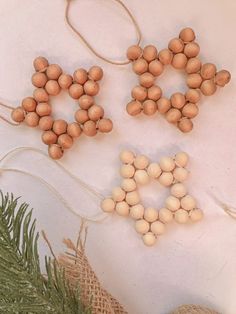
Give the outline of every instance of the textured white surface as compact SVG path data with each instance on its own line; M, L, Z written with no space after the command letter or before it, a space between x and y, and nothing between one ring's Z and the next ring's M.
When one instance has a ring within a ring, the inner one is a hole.
M106 64L95 58L67 28L63 19L65 1L29 0L0 0L0 97L17 106L22 98L32 94L30 79L33 72L32 61L37 55L44 55L53 63L58 63L67 71L72 73L75 68L98 64L103 67L105 74L97 101L104 106L107 114L113 119L115 128L112 134L89 139L84 137L77 141L71 150L67 152L62 162L74 173L106 195L114 185L119 183L119 151L123 148L129 148L146 154L155 161L164 154L174 154L180 149L189 152L191 176L187 183L190 191L198 200L199 205L205 212L204 222L190 226L171 225L155 247L147 249L134 231L133 222L116 216L109 218L105 223L90 225L87 246L87 253L95 270L105 287L120 300L131 314L164 314L182 303L196 303L208 305L225 314L236 314L236 224L214 202L208 193L212 192L225 201L236 205L235 185L236 171L235 75L236 71L235 18L236 2L232 0L212 0L204 1L174 0L125 1L138 21L143 33L143 44L156 44L159 49L166 47L169 40L177 35L184 26L191 26L195 30L201 49L201 60L215 63L217 67L229 69L232 74L232 83L209 98L202 98L199 116L194 120L195 128L191 134L183 135L161 117L133 119L126 114L125 105L130 98L130 90L136 83L136 78L129 66L119 67ZM119 57L125 54L126 47L134 42L134 30L123 11L111 1L75 1L72 16L77 25L98 50L109 56ZM39 230L43 228L57 251L62 248L61 241L64 236L76 239L80 223L56 199L48 190L35 180L22 175L2 174L0 189L13 192L34 206ZM82 196L81 189L50 162L32 153L23 153L7 164L38 174L55 186L79 212L87 213L99 211L99 204L86 195ZM27 145L47 150L41 142L39 130L22 127L15 128L0 122L1 155L14 147ZM158 81L167 93L185 89L183 77L171 69ZM53 99L56 116L71 117L76 106L66 94ZM155 184L141 191L147 204L161 204L166 191ZM41 253L48 252L44 244L40 242Z

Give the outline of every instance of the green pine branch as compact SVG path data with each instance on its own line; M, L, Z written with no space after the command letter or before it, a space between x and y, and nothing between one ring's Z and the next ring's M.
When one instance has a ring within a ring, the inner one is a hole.
M85 309L80 299L79 290L72 291L65 279L63 271L57 266L56 261L52 262L50 258L45 257L46 276L43 276L40 267L38 248L38 234L35 230L35 220L32 220L32 210L28 210L28 205L24 203L18 206L18 200L12 196L1 194L0 201L0 313L23 314L37 313L48 314L54 313L59 314L85 314L90 313L89 309Z

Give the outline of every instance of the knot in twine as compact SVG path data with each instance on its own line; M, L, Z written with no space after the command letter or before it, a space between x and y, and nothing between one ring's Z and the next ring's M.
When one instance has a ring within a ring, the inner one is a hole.
M208 308L197 305L183 305L179 307L174 311L169 314L220 314L220 313Z

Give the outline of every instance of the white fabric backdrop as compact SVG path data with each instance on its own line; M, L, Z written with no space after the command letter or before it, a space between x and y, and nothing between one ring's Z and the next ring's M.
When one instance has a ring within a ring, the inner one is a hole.
M71 171L106 195L114 185L119 183L119 165L118 154L122 148L131 148L156 160L162 155L176 153L179 149L187 151L191 155L189 190L198 200L199 206L206 212L204 221L193 226L180 226L173 224L154 248L146 248L136 234L131 221L115 216L103 223L90 225L87 244L87 253L92 265L105 287L124 304L130 314L164 314L182 303L198 303L211 306L226 314L235 314L236 304L236 224L214 202L208 194L212 192L225 201L236 205L235 184L236 170L235 78L236 65L235 60L236 51L235 36L236 21L235 17L236 3L232 0L212 0L204 1L174 0L125 1L137 19L142 30L145 44L153 43L160 49L165 48L169 40L177 35L183 27L190 26L195 29L200 46L202 60L215 63L219 68L229 69L233 75L231 83L211 97L202 99L199 116L194 120L195 128L191 134L183 135L161 117L133 119L126 114L125 106L130 98L130 90L138 81L129 66L117 67L102 62L94 57L68 29L63 20L65 1L29 0L0 0L0 97L17 106L22 98L31 94L33 89L30 80L33 71L32 60L39 55L44 55L53 63L59 63L66 71L73 73L74 69L95 64L102 66L105 72L97 102L103 105L108 116L113 119L115 128L112 134L100 135L95 138L81 138L65 156L62 161ZM80 29L99 51L110 57L118 58L125 55L126 48L134 42L135 34L132 26L123 11L111 1L91 1L75 1L72 18ZM62 248L61 240L65 236L75 239L78 233L79 223L46 188L33 179L21 175L2 174L0 188L4 191L11 191L34 206L39 230L44 229L57 252ZM51 163L34 154L23 153L7 164L38 174L56 187L79 212L88 213L99 211L99 204L83 193L80 188ZM1 155L14 147L27 145L47 150L41 142L39 130L22 127L14 128L0 122ZM183 76L170 69L159 81L168 96L172 92L185 89ZM68 96L63 94L52 101L56 117L71 117L76 106ZM140 191L146 203L162 202L167 191L154 184ZM39 247L42 253L49 253L42 240Z

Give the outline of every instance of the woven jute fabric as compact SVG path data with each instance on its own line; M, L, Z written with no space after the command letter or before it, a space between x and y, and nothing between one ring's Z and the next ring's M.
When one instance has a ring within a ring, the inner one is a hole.
M169 314L223 314L218 312L217 312L208 308L197 305L183 305L179 307L174 311Z
M60 255L58 259L57 259L60 266L64 268L66 278L68 279L70 284L73 289L76 289L79 285L81 299L85 306L90 306L92 314L127 314L122 305L109 293L102 287L85 254L83 245L79 245L78 249L70 240L64 240L64 242L70 251Z

